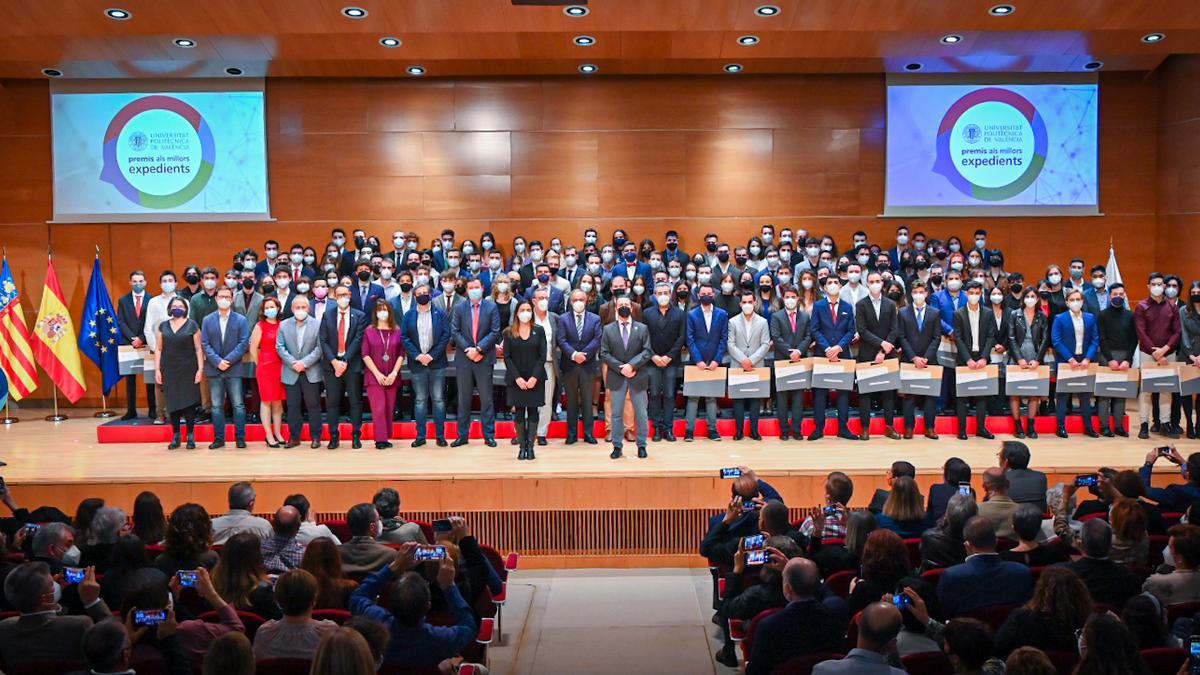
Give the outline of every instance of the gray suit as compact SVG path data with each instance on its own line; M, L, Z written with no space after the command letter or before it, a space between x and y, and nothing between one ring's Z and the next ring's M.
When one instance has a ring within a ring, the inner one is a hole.
M812 671L812 675L905 675L906 671L891 666L881 654L863 649L856 648L851 650L843 659L823 661L815 666Z
M249 302L247 302L244 290L236 290L234 296L233 310L247 318L252 328L259 320L262 301L264 296L256 291L250 296Z
M741 361L749 359L756 368L762 366L771 344L769 324L766 318L756 312L750 315L751 320L748 326L744 314L729 317L727 348L730 359L730 370L741 369ZM761 403L759 399L739 399L734 399L734 412L737 438L743 433L745 417L748 411L752 437L757 435Z
M0 654L8 666L15 666L27 663L66 660L83 661L82 642L84 633L96 622L112 618L107 606L102 600L86 610L88 616L58 616L52 613L34 614L8 618L0 622Z
M624 409L626 395L631 396L634 409L638 449L644 449L648 434L647 413L649 378L645 368L652 355L649 331L645 324L635 321L629 318L629 335L627 345L622 336L620 319L604 327L601 336L601 361L609 366L605 384L612 401L612 411L620 411ZM624 416L613 412L611 428L614 449L621 449L624 432ZM620 373L620 368L628 362L636 371L634 377L628 379Z
M1011 499L1019 504L1024 503L1031 503L1036 505L1044 511L1047 509L1046 495L1047 491L1047 478L1043 472L1033 470L1027 469L1011 469L1005 473L1010 483L1008 495Z
M320 325L311 317L300 327L294 317L283 321L279 328L276 343L277 350L283 364L281 379L287 391L287 416L290 433L289 440L299 442L302 424L300 405L302 400L308 413L311 438L315 441L321 439L322 423L319 385L321 381L321 367L322 351L320 341ZM291 367L298 361L305 365L304 378Z

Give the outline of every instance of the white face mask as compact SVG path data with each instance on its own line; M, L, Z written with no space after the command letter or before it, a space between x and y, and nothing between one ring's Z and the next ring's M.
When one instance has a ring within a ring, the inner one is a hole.
M834 298L838 297L840 293L840 285L836 284L831 284L826 286L826 294L831 297Z
M1028 297L1024 298L1023 303L1027 308L1032 308L1038 305L1039 299L1033 295Z
M389 316L388 312L384 311L380 311L382 312L377 312L376 316L379 321L386 321Z
M748 316L754 313L754 304L750 303L745 304L741 304L742 313Z
M502 264L500 260L496 259L491 259L488 264L490 269L493 271L497 271L501 268Z
M813 287L813 280L806 278L801 281L801 286L806 290L811 290Z
M1048 275L1047 280L1051 285L1056 285L1062 280L1061 274L1056 273Z
M207 290L211 290L215 288L217 284L216 279L204 279L203 282L203 288Z
M675 279L679 278L682 269L676 266L668 267L668 271L670 278Z
M992 304L1000 304L1003 302L1004 298L1003 294L994 293L990 296Z
M1079 300L1072 300L1067 303L1069 309L1073 312L1079 312L1082 308L1083 303Z
M914 304L919 306L924 304L926 297L926 293L912 293L912 299Z
M908 235L898 235L896 239L899 245L907 245L909 239Z
M569 255L564 258L565 265L568 267L574 267L578 261L576 256Z
M543 251L539 249L540 250L533 250L530 255L531 260L535 262L540 262L544 255Z
M510 284L506 282L497 282L496 287L498 292L503 294L509 292Z
M299 309L294 311L294 316L298 321L302 322L308 318L308 310Z
M1106 282L1104 278L1092 278L1091 282L1094 288L1098 289L1102 289L1106 286Z
M549 301L545 299L537 300L537 308L539 312L547 312L549 305Z
M1163 295L1164 291L1164 286L1160 284L1152 284L1149 288L1151 295L1155 297L1159 297Z
M232 304L232 300L225 298L217 298L217 306L221 309L229 309Z
M344 309L348 307L350 303L350 297L338 297L335 301L338 307Z
M391 268L385 268L380 271L380 278L384 280L389 280L393 278L394 272Z
M798 303L796 298L792 297L784 297L784 306L789 310L794 310Z
M981 295L973 293L968 293L967 298L968 304L973 306L978 304L981 298Z
M961 249L961 245L957 243L953 243L948 246L950 252L959 252Z
M289 287L291 281L290 277L281 277L276 279L276 287L280 289L285 289Z
M586 307L586 303L581 300L572 302L572 307L575 313L582 314Z
M875 282L867 285L869 290L872 295L878 295L881 291L883 286L881 282Z
M734 285L732 282L725 282L721 284L721 288L722 292L726 293L730 293L733 291Z
M947 281L947 287L950 291L955 292L961 289L962 285L962 281L958 279L952 279Z
M593 288L593 284L590 282L580 282L580 289L586 293L590 293Z
M634 285L633 290L634 294L639 295L643 294L646 288L642 285Z
M531 320L532 316L531 312L526 310L518 313L518 318L521 323L527 323Z
M711 280L711 273L704 272L706 273L697 273L697 280L702 284L708 284Z
M751 246L748 250L751 256L758 256L761 251L761 247L757 246Z
M656 294L655 299L657 303L660 307L664 307L670 304L671 298L670 294Z

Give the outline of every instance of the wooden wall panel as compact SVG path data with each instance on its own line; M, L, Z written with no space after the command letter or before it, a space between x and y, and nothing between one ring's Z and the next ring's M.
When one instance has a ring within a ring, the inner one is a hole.
M105 269L113 294L125 293L129 268L142 267L153 280L161 270L191 263L228 266L232 250L271 238L322 245L332 227L364 227L388 241L392 229L418 230L426 242L442 227L454 227L462 240L491 230L504 245L517 233L533 238L580 237L587 226L606 234L620 225L636 240L679 229L686 249L695 250L704 232L715 231L733 243L757 233L763 222L831 234L844 243L857 228L886 243L902 221L935 237L988 227L991 244L1005 249L1010 267L1031 273L1080 253L1089 262L1103 262L1112 236L1126 276L1137 280L1158 266L1186 272L1200 262L1200 140L1200 106L1191 86L1200 75L1195 57L1173 58L1158 76L1124 72L1102 74L1100 121L1101 218L882 219L885 103L884 77L880 74L729 77L450 79L270 79L267 87L269 163L274 223L46 225L52 214L48 87L41 81L5 81L0 90L0 240L9 250L32 322L41 287L46 244L53 240L75 312L79 311L95 242L105 249ZM701 17L680 15L681 23L703 23Z

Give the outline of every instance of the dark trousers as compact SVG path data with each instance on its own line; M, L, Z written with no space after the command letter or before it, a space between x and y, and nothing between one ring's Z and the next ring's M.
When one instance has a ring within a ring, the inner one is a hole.
M129 375L124 378L126 386L127 404L127 412L136 415L137 405L137 375ZM156 387L153 381L153 373L151 373L151 377L146 381L145 386L148 409L148 416L154 417L157 407L156 402Z
M193 436L196 419L197 406L193 405L180 410L172 411L169 415L174 436L180 436L180 424L182 420L186 420L187 433L189 438Z
M1084 430L1092 430L1092 417L1091 394L1080 393L1075 395L1079 397L1080 405L1080 410L1082 417ZM1057 393L1055 409L1058 426L1061 428L1065 427L1065 418L1072 393ZM1103 425L1106 420L1102 420Z
M363 375L361 371L355 372L348 370L340 377L333 377L332 370L326 370L324 379L326 388L326 423L331 439L336 439L339 435L339 420L343 395L347 395L349 399L349 411L352 428L352 434L356 437L360 435L362 422L363 408Z
M679 371L677 366L673 363L664 367L657 366L651 363L646 365L649 377L648 404L650 418L654 423L656 430L663 433L673 432L673 424L675 416L675 401L676 385Z
M804 398L805 390L792 390L790 391L777 391L775 396L776 414L779 423L780 433L788 432L790 427L790 434L800 435L804 406Z
M936 422L936 409L937 397L933 396L915 395L906 395L903 400L902 406L903 414L906 426L906 430L912 431L915 424L915 408L917 403L920 402L923 408L923 416L926 426L927 431L932 431Z
M494 364L483 361L477 363L458 358L455 363L458 392L458 408L456 412L457 434L459 439L466 440L469 435L472 392L478 391L480 400L481 410L482 434L485 439L495 439L495 421L494 402L491 393ZM536 408L533 416L536 418Z
M837 397L837 403L839 431L848 431L847 425L849 413L849 404L850 392L817 388L813 390L814 396L814 417L816 421L816 432L823 432L824 428L826 409L828 401L828 397L832 394Z
M562 374L562 381L566 394L567 401L566 420L566 439L578 439L578 425L582 417L583 424L583 435L590 438L593 434L594 423L593 402L593 383L597 376L587 369L580 367L573 367Z
M1193 412L1195 409L1195 396L1191 395L1186 396L1177 394L1172 394L1171 407L1171 424L1178 427L1180 423L1181 419L1186 423L1186 427L1189 431L1194 428L1193 417Z
M987 411L986 407L988 398L987 396L958 396L956 400L956 411L960 433L966 433L966 422L969 403L975 405L975 415L977 423L977 433L985 429Z
M873 400L879 400L883 412L885 423L889 428L893 426L895 411L895 391L881 391L883 392L865 393L859 393L859 414L865 430L868 429Z
M760 415L761 399L734 399L734 417L737 432L743 432L745 418L748 414L752 433L758 431L758 423Z
M320 383L309 382L302 372L295 383L285 385L287 404L287 421L289 428L289 440L299 441L302 428L301 406L302 401L308 417L311 438L318 441L321 437L322 429L322 421L320 405Z
M1123 429L1126 404L1126 399L1118 397L1097 397L1098 414L1100 418L1100 423L1101 429L1110 429L1115 430L1119 428ZM1110 426L1110 417L1112 418Z

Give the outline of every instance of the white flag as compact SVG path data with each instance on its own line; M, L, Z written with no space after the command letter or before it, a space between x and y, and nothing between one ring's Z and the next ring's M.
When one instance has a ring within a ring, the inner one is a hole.
M1107 282L1110 286L1115 283L1123 283L1113 246L1110 241L1110 253L1106 267L1106 274Z

